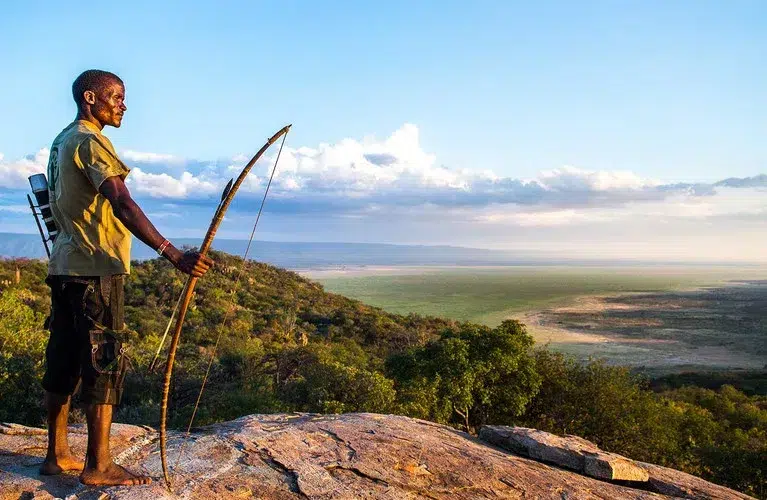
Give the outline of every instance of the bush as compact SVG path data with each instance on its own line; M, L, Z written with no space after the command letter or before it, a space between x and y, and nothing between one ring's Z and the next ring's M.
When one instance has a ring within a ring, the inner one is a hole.
M42 405L44 392L40 384L44 369L44 357L48 334L43 328L44 316L34 311L29 304L34 301L34 296L25 289L13 287L5 290L0 295L0 398L3 402L0 406L0 421L18 422L30 425L42 424L44 412Z

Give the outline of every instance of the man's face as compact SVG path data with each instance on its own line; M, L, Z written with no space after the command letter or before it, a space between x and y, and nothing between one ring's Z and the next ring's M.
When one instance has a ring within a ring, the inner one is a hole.
M118 128L120 127L123 115L127 108L124 103L125 95L125 89L123 85L116 81L112 81L97 91L93 92L93 96L86 96L86 98L91 105L91 113L103 126L108 125Z

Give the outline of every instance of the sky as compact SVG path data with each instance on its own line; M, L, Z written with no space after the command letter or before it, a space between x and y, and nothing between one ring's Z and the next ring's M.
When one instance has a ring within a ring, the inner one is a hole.
M116 72L125 82L127 111L121 127L104 129L131 170L127 185L158 228L168 237L203 237L222 188L276 130L292 123L256 236L265 240L441 244L544 253L561 256L687 260L766 261L767 174L767 3L759 1L474 1L366 2L135 2L76 9L71 2L3 2L0 6L0 232L35 232L26 204L27 176L45 170L50 142L76 115L70 84L83 69L98 68ZM219 236L248 237L277 151L273 147L258 164L236 198Z

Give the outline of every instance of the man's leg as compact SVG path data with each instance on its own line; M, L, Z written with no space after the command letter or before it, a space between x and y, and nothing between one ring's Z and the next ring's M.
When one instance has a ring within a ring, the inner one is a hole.
M76 340L72 338L74 333L72 310L63 289L62 280L57 276L48 276L45 281L51 289L51 315L45 327L50 329L50 335L46 349L46 369L42 382L45 393L45 402L48 424L48 448L46 457L39 470L42 475L51 475L70 470L81 470L84 464L73 457L68 444L67 424L70 406L70 396L76 390L80 371L78 359L79 353Z
M120 355L122 345L114 335L102 329L96 329L92 319L99 321L116 330L123 330L123 311L122 280L110 280L110 300L104 300L103 284L102 277L92 294L87 295L86 310L89 321L88 326L82 333L87 336L86 348L83 354L83 384L82 399L86 406L86 413L88 432L88 445L85 466L79 480L84 484L101 486L110 485L135 485L150 484L150 477L135 475L112 461L109 442L113 413L113 405L119 404L122 392L122 383L125 366L121 366ZM112 366L116 360L118 367Z
M68 443L67 423L70 404L70 397L45 391L45 400L48 416L48 448L46 457L40 468L40 473L44 475L52 475L71 470L82 470L84 465L82 461L75 459L70 450Z
M113 406L106 404L92 404L86 406L86 413L88 432L88 446L85 467L80 477L80 481L85 484L101 486L108 485L134 485L149 484L152 480L146 476L135 475L112 461L109 444L109 440L111 428Z

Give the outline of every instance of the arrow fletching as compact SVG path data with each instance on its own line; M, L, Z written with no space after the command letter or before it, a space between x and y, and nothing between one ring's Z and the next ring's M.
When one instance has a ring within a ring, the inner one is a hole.
M234 180L232 177L224 189L221 196L221 203L226 198L233 185Z

